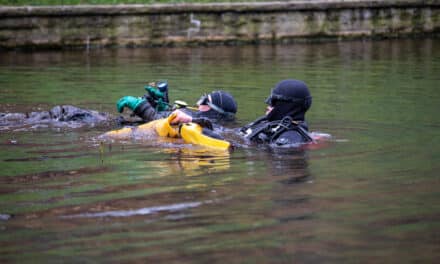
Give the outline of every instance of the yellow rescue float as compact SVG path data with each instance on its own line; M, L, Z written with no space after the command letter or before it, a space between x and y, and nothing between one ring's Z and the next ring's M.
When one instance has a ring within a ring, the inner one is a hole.
M228 150L231 146L230 142L222 139L215 138L206 134L202 126L196 123L186 123L178 125L172 125L172 120L177 116L174 113L166 118L155 120L145 124L135 127L127 127L120 129L107 132L103 136L106 138L121 140L127 140L132 138L136 135L144 134L147 135L153 135L155 134L162 137L177 138L182 138L185 143L223 150Z

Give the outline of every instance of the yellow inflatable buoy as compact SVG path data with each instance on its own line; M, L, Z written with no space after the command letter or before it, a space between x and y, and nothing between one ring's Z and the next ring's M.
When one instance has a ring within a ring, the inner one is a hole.
M175 114L172 114L166 118L151 121L151 122L135 127L126 127L121 129L110 131L104 134L104 137L115 139L124 140L130 139L134 137L135 133L138 135L143 134L147 135L156 133L162 137L170 137L174 138L179 136L178 131L178 126L171 126L171 120L175 118Z
M176 127L171 126L171 121L176 117L176 113L171 113L167 118L156 120L146 124L147 125L153 122L155 122L155 130L159 136L166 137L178 137L179 133L178 132L178 128Z
M199 124L193 123L189 123L181 124L180 127L171 125L171 121L177 116L174 113L166 118L155 120L145 124L135 127L128 127L107 132L102 136L113 139L126 140L136 137L134 135L146 134L156 134L162 137L167 137L172 138L181 137L185 143L203 146L213 148L220 150L228 150L231 146L230 142L212 137L203 133L203 129Z
M184 139L185 143L193 144L198 145L215 148L217 149L228 150L231 146L230 142L223 140L214 138L203 134L203 128L199 125L195 123L186 123L181 125L180 130L180 136Z
M107 138L123 140L131 138L133 132L133 128L131 127L124 127L124 128L107 132L102 136L106 138Z

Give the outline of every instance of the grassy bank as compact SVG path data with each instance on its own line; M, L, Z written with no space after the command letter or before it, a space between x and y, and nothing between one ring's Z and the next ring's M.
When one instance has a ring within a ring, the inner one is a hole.
M219 1L211 0L0 0L0 5L13 6L38 5L73 5L88 4L95 5L118 4L160 4L183 3L203 3L226 2L262 2L266 0L223 0Z

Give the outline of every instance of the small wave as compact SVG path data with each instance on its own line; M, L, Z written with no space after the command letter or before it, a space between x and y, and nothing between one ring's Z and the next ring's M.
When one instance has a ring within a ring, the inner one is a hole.
M12 218L12 215L6 214L0 214L0 220L6 221Z
M311 131L310 136L315 140L330 140L332 137L333 136L327 133L319 132L314 132L316 131L312 132Z
M86 213L74 215L66 216L61 216L61 218L90 218L113 217L127 217L134 216L147 215L164 211L169 211L171 212L185 210L191 208L197 207L203 204L205 202L190 202L188 203L183 203L167 205L150 207L143 208L135 210L123 210L111 211L92 213Z

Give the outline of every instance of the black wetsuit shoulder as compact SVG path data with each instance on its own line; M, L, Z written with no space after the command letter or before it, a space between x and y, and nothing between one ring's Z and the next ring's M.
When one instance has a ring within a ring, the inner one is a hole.
M308 127L305 121L293 121L288 116L282 120L273 121L269 121L264 118L260 118L246 126L241 129L241 134L247 138L251 141L257 143L263 143L274 144L278 146L291 145L306 143L312 141L311 137L308 134Z

